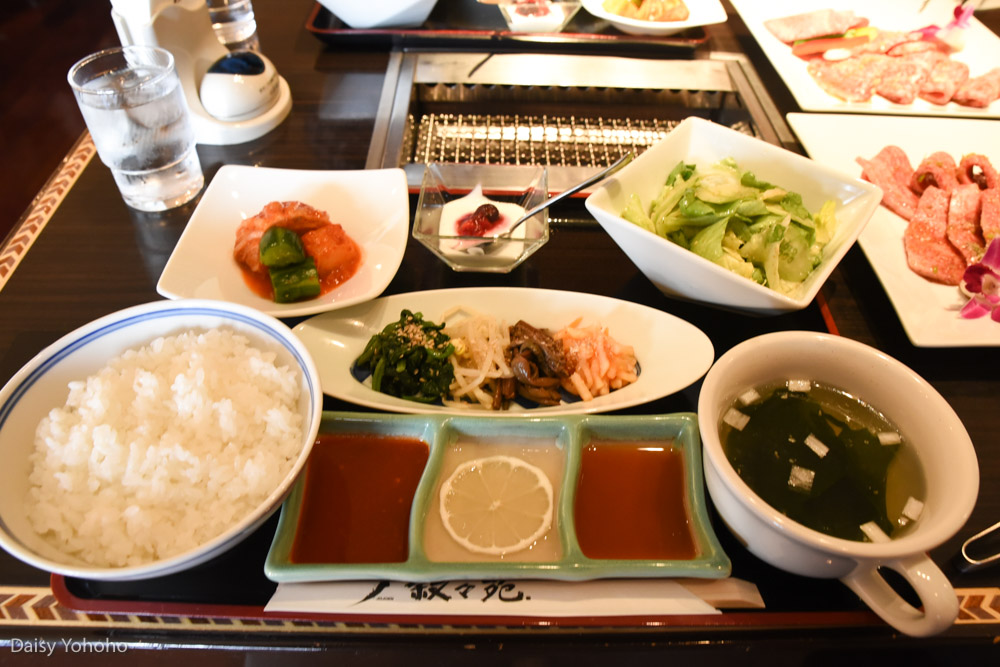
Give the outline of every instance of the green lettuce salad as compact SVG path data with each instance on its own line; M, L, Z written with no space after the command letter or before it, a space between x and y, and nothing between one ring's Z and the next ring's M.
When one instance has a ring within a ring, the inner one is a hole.
M814 215L803 206L801 195L759 180L749 171L742 171L733 158L727 158L705 169L681 162L670 172L661 191L647 208L633 192L622 214L623 218L734 272L784 294L794 291L822 261L824 247L832 237L836 228L835 200L828 200Z

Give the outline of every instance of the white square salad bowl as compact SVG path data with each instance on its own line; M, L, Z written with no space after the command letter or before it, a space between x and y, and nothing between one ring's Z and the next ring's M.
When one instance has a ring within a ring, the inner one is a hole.
M881 201L882 192L878 187L797 154L721 125L696 117L688 117L663 139L652 146L594 191L585 202L587 209L646 277L666 295L728 309L762 315L772 315L801 309L810 304L836 266L854 243ZM741 169L751 171L757 178L801 195L803 205L814 214L828 200L835 201L837 224L833 237L823 249L822 261L794 291L784 294L739 275L669 240L624 219L621 215L632 194L636 194L646 208L660 192L670 171L681 161L704 169L726 158L733 158Z

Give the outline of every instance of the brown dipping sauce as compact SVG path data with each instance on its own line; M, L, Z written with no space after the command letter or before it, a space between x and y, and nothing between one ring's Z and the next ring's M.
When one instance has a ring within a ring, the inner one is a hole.
M697 556L686 505L683 455L668 442L630 442L592 441L583 449L574 507L575 528L581 550L587 558L602 559L689 560Z
M300 514L290 557L292 563L387 563L406 562L409 554L409 527L412 502L429 454L428 444L415 438L344 434L320 434L308 461Z

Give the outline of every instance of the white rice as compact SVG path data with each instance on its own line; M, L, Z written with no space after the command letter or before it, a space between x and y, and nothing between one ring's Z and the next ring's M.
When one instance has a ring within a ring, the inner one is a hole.
M213 539L243 519L274 490L292 467L302 446L304 424L297 408L300 391L296 369L275 365L275 353L254 348L246 337L225 328L158 338L140 349L128 351L85 380L70 383L66 405L52 410L37 427L27 503L28 518L37 532L54 547L93 565L118 567L137 565L176 555Z

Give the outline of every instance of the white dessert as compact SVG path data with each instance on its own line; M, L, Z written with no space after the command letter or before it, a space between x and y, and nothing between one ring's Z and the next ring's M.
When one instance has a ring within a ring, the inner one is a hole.
M570 12L575 10L564 7L562 3L554 2L547 2L543 3L532 3L548 10L548 13L540 14L522 13L518 11L519 3L512 3L501 5L510 28L514 32L556 32L560 31ZM524 4L528 7L533 6L529 3Z
M524 215L525 209L517 204L492 200L483 195L481 186L477 185L475 189L465 196L447 203L442 207L438 232L441 237L461 236L457 226L461 219L474 212L484 204L493 204L500 213L501 222L486 232L482 241L443 239L440 244L441 251L452 256L464 255L481 257L487 254L498 259L513 259L518 257L523 250L524 243L516 241L524 239L526 223L515 229L511 235L511 241L503 241L499 244L491 244L491 239L508 231L512 225Z

